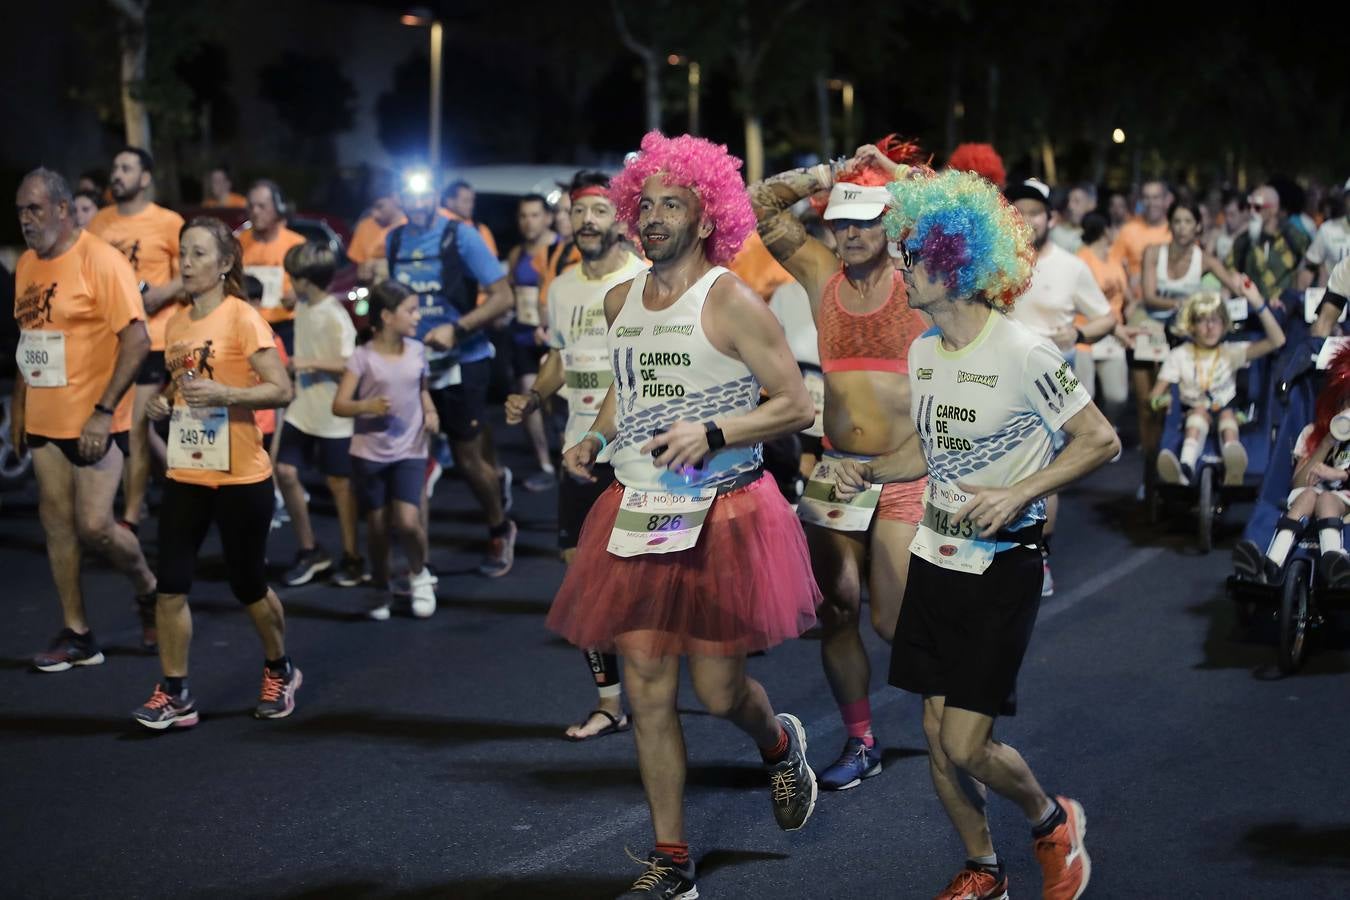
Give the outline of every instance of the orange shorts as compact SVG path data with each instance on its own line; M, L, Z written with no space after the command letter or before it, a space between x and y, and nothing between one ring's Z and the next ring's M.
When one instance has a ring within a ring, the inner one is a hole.
M899 521L917 525L922 518L924 498L927 481L925 477L913 482L888 483L883 486L875 514L876 520Z

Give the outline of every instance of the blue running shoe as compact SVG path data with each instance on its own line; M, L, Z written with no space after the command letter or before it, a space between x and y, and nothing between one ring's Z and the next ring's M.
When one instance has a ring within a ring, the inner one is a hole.
M827 790L840 791L856 787L864 779L880 774L882 767L881 753L876 746L868 747L862 738L849 737L838 760L819 775L820 787Z

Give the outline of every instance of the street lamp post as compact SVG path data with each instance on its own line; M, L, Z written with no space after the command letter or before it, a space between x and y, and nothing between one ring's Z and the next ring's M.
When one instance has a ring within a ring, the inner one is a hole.
M428 164L434 181L437 177L441 158L443 35L443 24L425 7L416 7L403 14L400 20L402 24L413 27L430 27L430 82Z

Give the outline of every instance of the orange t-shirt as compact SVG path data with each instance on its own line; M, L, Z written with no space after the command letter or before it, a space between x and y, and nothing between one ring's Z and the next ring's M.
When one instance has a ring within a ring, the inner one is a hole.
M738 253L728 265L729 269L743 280L768 303L777 288L794 280L791 275L778 262L767 249L757 232L752 230Z
M387 226L380 226L372 216L366 216L359 221L352 235L347 253L348 257L355 263L362 263L374 259L382 259L386 257L386 240L389 232L394 228L407 222L406 216L401 215Z
M290 248L305 242L304 236L283 226L273 239L265 242L257 240L250 228L238 235L242 250L242 263L246 271L251 267L264 268L274 268L280 271L283 295L291 295L292 287L289 276L285 274L283 266L285 255ZM272 306L258 309L264 320L271 324L292 320L295 314L283 306Z
M274 434L276 427L276 409L272 408L254 409L254 418L263 436ZM283 366L289 366L289 357L279 336L273 334L274 343Z
M25 427L28 433L53 438L78 438L113 375L120 343L115 336L131 323L146 318L135 275L127 259L111 245L90 233L82 231L71 249L52 259L40 259L32 249L21 254L16 267L16 298L14 314L21 331L57 331L65 334L66 387L27 387ZM115 410L111 425L111 433L130 430L132 391L128 391Z
M109 242L128 258L138 279L153 287L163 285L177 276L179 264L179 237L184 224L183 218L177 213L152 203L139 213L128 216L121 215L115 206L105 207L96 214L87 227L89 231ZM171 300L150 316L147 325L152 351L164 351L164 326L179 304Z
M1170 242L1171 235L1169 226L1164 223L1150 227L1141 219L1132 219L1122 225L1115 241L1109 251L1109 260L1118 263L1123 262L1130 276L1137 277L1141 274L1143 253L1148 246Z
M1123 322L1123 310L1128 278L1122 263L1108 259L1102 261L1090 247L1084 246L1079 249L1076 255L1086 263L1091 271L1095 280L1105 295L1118 322Z
M224 201L220 201L213 197L206 197L201 204L205 208L247 208L247 199L242 195L230 192Z
M274 347L276 337L261 315L245 301L235 297L226 297L218 307L203 318L194 320L192 306L181 308L167 324L166 366L174 382L187 370L185 362L190 359L195 363L192 369L195 378L209 378L227 386L245 388L261 383L249 360L257 351ZM250 408L229 407L230 467L228 471L170 468L166 475L177 482L215 487L233 484L251 484L269 478L272 472L270 460L262 442L262 434Z

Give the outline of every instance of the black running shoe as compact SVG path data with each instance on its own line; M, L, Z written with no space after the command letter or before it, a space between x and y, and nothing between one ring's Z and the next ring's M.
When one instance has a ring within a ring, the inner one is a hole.
M308 583L318 574L332 568L332 558L320 547L316 547L309 550L301 550L297 552L295 563L283 576L283 580L287 586L298 586Z
M478 568L479 573L487 577L501 577L509 573L513 565L515 546L518 533L518 526L512 521L508 520L509 529L504 536L490 538L489 550Z
M1275 584L1280 581L1280 567L1268 558L1256 543L1250 540L1238 540L1233 549L1232 560L1236 574L1241 578L1260 583Z
M157 684L150 699L133 713L133 717L136 722L153 730L166 730L172 728L188 728L196 725L199 720L195 705L190 697L175 697L164 692L161 685Z
M274 719L289 716L294 710L294 697L302 683L302 672L293 666L288 677L283 677L276 674L269 668L265 667L258 705L255 707L254 714L256 718Z
M332 580L336 585L344 587L353 587L359 585L370 579L365 570L364 560L360 555L355 556L344 554L339 564L333 571Z
M799 720L791 714L781 713L776 717L788 735L789 745L787 753L780 762L765 765L768 773L775 818L780 828L786 831L794 831L802 828L812 814L817 798L817 783L814 773L807 762L805 753L807 744L804 728Z
M1335 550L1322 554L1319 560L1319 572L1326 587L1333 589L1340 590L1350 586L1350 556L1343 550Z
M68 670L75 666L89 666L102 664L106 659L95 641L91 631L81 636L68 628L64 628L56 637L49 646L48 650L34 657L34 666L40 671L54 673Z
M668 854L653 850L646 861L629 854L630 858L639 864L647 867L647 871L637 879L630 889L621 895L619 900L626 898L644 898L651 900L695 900L700 896L695 881L695 871L692 860L684 867L677 866Z
M138 595L135 599L138 615L142 630L142 648L148 651L157 651L156 593L152 592L144 595Z

